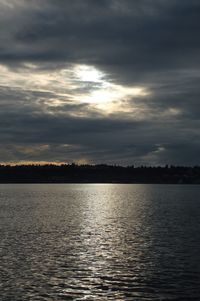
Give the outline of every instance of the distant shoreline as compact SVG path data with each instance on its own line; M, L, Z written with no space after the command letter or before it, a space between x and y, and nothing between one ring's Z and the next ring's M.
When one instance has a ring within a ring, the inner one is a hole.
M137 182L0 182L0 185L11 185L9 184L23 185L36 184L34 185L45 184L54 185L58 184L67 185L86 184L84 185L91 184L105 184L111 185L109 184L118 185L174 185L174 186L178 185L183 186L181 185L194 186L199 186L200 184L200 183L164 183L148 182L144 183L140 182L136 183Z
M14 166L4 165L0 165L0 184L15 184L19 183L24 184L54 184L93 184L97 183L108 184L200 184L200 166L189 167L179 166L168 166L162 167L158 166L154 167L149 167L143 166L139 167L129 166L125 167L121 166L100 164L101 165L88 165L65 164L61 165L18 165Z

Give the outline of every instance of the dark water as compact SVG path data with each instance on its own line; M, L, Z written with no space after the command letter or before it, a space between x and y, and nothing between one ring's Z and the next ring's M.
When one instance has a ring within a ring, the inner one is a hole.
M120 301L133 300L200 300L200 186L156 185L81 185L0 185L0 301L51 300L93 300L97 301L112 300Z

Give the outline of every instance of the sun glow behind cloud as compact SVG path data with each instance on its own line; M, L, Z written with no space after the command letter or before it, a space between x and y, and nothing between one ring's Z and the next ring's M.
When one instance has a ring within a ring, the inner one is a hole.
M93 87L89 91L80 95L80 102L88 103L95 108L102 111L103 113L107 113L109 114L114 112L119 111L123 112L128 111L128 107L124 107L124 100L127 100L127 98L130 98L146 96L149 92L143 87L128 87L113 83L114 82L110 81L108 76L94 67L93 66L79 65L74 68L75 76L80 82L80 83L86 87Z
M41 93L41 98L35 102L34 106L37 106L38 110L46 111L48 113L56 114L56 108L64 108L66 105L77 106L77 110L73 110L73 112L62 110L63 115L66 113L75 116L89 116L91 111L95 111L103 115L115 114L117 112L123 113L125 114L133 111L133 107L130 108L129 100L134 100L134 98L143 97L151 93L144 87L135 86L131 87L114 83L110 78L110 75L103 72L93 66L85 65L71 65L67 66L61 70L54 70L46 72L41 70L33 64L24 64L24 68L21 68L20 72L12 70L0 65L0 85L7 87L11 87L16 88L22 91L34 91L37 93ZM88 110L83 112L78 110L78 105L87 105ZM49 93L49 97L43 98L42 94ZM139 117L139 110L137 114Z
M80 80L80 81L87 82L103 82L103 80L104 74L95 68L96 67L85 65L77 65L76 67L75 65L74 71L76 75Z

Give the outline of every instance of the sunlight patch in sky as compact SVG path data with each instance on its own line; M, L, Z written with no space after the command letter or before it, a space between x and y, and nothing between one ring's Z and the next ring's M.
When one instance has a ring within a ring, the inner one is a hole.
M11 87L27 93L41 93L41 98L34 101L33 97L31 100L37 108L55 115L57 111L50 108L63 108L67 105L77 105L84 104L88 105L88 111L80 112L78 109L71 112L67 110L67 114L75 116L90 116L90 111L94 110L100 114L105 115L114 114L118 112L125 114L132 111L134 107L130 107L129 99L133 105L134 98L143 97L151 93L144 87L131 87L117 84L112 81L110 75L99 70L93 66L85 65L70 65L61 70L56 70L48 71L40 70L38 66L33 64L24 64L24 66L15 70L11 70L4 66L0 65L0 85L8 88ZM49 93L48 98L44 95ZM29 101L28 96L25 98ZM65 113L65 109L63 109L63 113ZM137 107L134 108L137 112Z
M86 88L84 93L78 97L80 102L88 103L95 108L102 111L102 113L109 113L107 114L113 113L117 111L125 111L129 109L124 107L124 101L130 98L146 96L149 92L143 87L128 87L120 85L115 84L111 81L110 81L108 76L94 67L85 65L79 65L75 67L75 76L80 80L79 84ZM88 91L86 90L88 86Z
M87 82L103 82L103 80L104 74L100 71L95 68L96 67L85 65L78 65L74 68L74 72L76 73L77 78L81 79L80 80L80 81Z

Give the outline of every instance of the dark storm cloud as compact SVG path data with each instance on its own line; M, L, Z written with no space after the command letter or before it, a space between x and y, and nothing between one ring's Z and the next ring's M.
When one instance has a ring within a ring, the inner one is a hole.
M199 25L200 4L196 1L128 1L79 1L45 1L25 1L23 6L16 6L16 10L8 9L10 21L15 18L14 26L6 24L9 29L9 34L13 40L4 44L0 57L2 61L54 61L72 62L77 61L82 61L93 64L121 66L127 69L127 65L138 71L160 70L185 66L194 67L199 61L198 55L199 43L198 35ZM1 36L6 37L5 26Z
M200 160L197 155L200 150L200 137L198 131L200 123L199 110L200 41L199 37L200 23L200 1L176 0L172 1L162 0L101 0L76 0L72 1L34 0L15 0L8 2L0 0L0 63L19 74L27 67L25 63L33 63L38 72L49 72L66 68L74 64L89 64L105 72L109 80L120 85L139 86L147 87L151 93L145 97L123 100L129 104L129 113L116 112L107 116L103 116L88 104L73 104L71 94L65 104L58 106L47 106L46 102L56 99L62 101L65 97L56 92L38 90L3 86L0 89L0 134L2 147L8 148L7 157L2 154L1 158L21 160L34 158L43 160L58 161L66 160L65 155L71 160L84 158L94 162L106 161L127 164L133 162L159 164L171 163L176 164L200 164ZM94 84L88 83L87 87L77 88L74 92L95 89ZM137 108L145 117L135 120L133 112ZM37 152L26 152L27 145L38 145ZM72 145L76 148L63 148L63 144ZM39 149L41 145L48 145L48 148Z

